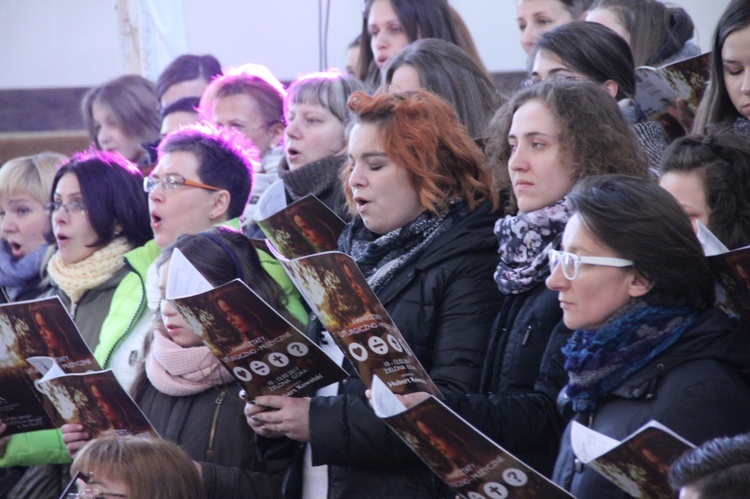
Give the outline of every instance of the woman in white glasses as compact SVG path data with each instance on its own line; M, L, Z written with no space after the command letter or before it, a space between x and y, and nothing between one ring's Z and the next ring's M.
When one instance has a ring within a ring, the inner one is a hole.
M654 418L697 446L711 437L750 432L750 338L744 328L714 307L714 279L687 216L669 194L651 182L619 175L609 175L583 179L567 198L574 213L568 221L562 239L562 250L550 252L551 275L546 280L547 286L557 293L565 325L575 331L563 350L569 380L559 400L572 410L575 420L619 441ZM570 425L561 440L561 449L554 471L554 480L577 497L631 497L590 468L577 461L571 448Z
M608 173L621 173L639 177L647 176L646 160L635 136L614 100L598 84L550 81L519 91L492 119L487 151L494 166L497 183L510 197L504 218L497 221L495 231L499 244L500 259L495 274L496 283L503 294L503 303L492 329L479 394L444 393L448 404L488 436L540 472L551 476L563 426L555 398L567 381L561 350L572 332L561 323L562 315L556 293L546 288L544 281L549 275L548 260L551 250L559 250L563 229L571 214L565 198L577 180L584 177ZM419 396L406 396L405 403L411 404Z

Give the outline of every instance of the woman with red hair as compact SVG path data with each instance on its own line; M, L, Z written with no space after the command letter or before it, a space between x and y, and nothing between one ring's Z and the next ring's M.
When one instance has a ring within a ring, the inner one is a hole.
M433 94L422 90L413 93L369 95L355 92L347 103L356 116L349 140L348 160L341 177L353 218L339 240L339 250L351 255L411 348L438 387L445 391L470 392L478 388L490 326L500 306L500 295L491 275L496 265L497 242L492 232L498 200L484 157L450 106ZM299 495L301 489L303 497L359 497L366 490L370 497L442 497L446 488L373 413L364 397L365 386L349 363L344 364L351 376L336 386L326 388L310 399L286 397L259 397L245 408L249 423L262 438L258 438L262 452L284 446L305 452L300 481L288 480L285 498ZM326 337L315 322L307 331L314 338Z

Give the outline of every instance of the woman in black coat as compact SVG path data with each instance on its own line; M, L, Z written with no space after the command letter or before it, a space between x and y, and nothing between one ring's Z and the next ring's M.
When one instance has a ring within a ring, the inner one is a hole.
M494 116L488 152L495 164L501 187L511 193L509 214L496 222L495 231L499 242L500 260L495 273L497 284L503 295L502 306L493 326L480 389L473 394L446 393L447 404L482 432L541 473L551 475L564 423L556 407L557 394L567 381L561 351L571 332L562 323L562 313L554 292L546 288L544 281L549 274L547 260L549 251L559 249L563 228L571 213L565 199L576 179L606 173L623 173L642 177L646 176L646 162L634 134L611 97L598 86L585 83L544 82L518 93ZM407 405L419 399L405 396ZM619 159L611 162L611 154Z
M352 256L421 364L441 391L477 391L489 330L501 302L490 273L496 264L496 243L492 235L496 197L482 154L448 105L432 94L420 91L406 94L382 94L371 98L358 92L348 101L357 118L350 137L349 162L343 176L350 205L359 214L346 228L339 241L340 250ZM307 400L284 397L259 397L245 408L249 423L262 437L287 437L292 440L259 438L264 451L304 449L308 454L300 475L288 482L286 497L326 497L439 497L445 489L416 456L374 415L364 395L365 386L347 363L350 377L335 387ZM324 347L328 340L314 325L310 330Z
M553 253L549 261L553 271L546 284L558 294L564 322L574 333L563 351L569 380L560 398L575 415L575 420L611 438L621 441L653 418L697 446L707 439L747 432L750 427L750 338L735 322L713 306L715 281L688 219L671 195L652 183L619 175L581 180L570 197L575 213L565 228L562 252ZM554 480L579 498L630 497L591 468L578 461L571 448L570 424L562 439L561 448L554 471Z

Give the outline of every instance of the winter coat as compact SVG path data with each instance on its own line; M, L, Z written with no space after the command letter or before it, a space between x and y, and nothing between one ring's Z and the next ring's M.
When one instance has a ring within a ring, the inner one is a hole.
M419 360L441 391L477 392L491 324L500 307L501 295L492 277L497 264L497 242L492 229L497 216L486 203L432 243L419 258L405 268L379 290L378 297ZM349 363L344 362L350 377L340 383L338 397L312 397L309 415L313 466L329 464L329 497L389 498L452 497L443 484L393 432L374 415L364 395L365 386ZM292 469L284 497L298 497L301 477ZM321 329L315 320L307 330L317 340ZM260 438L261 448L267 450L266 443L274 444L273 440ZM296 444L299 458L305 446Z
M564 424L556 405L557 395L567 382L567 374L563 368L564 360L561 349L567 342L572 332L564 326L556 292L548 290L543 282L526 292L514 295L506 295L494 325L483 372L481 388L478 395L447 394L446 403L460 415L490 438L530 466L545 475L551 476Z
M600 399L594 412L578 414L575 419L598 432L621 441L653 418L695 445L717 436L730 436L750 431L750 334L718 309L710 309L700 315L695 326L686 332L676 343L635 373L610 395ZM579 499L594 498L627 498L627 494L589 467L576 462L570 443L570 424L561 439L561 447L552 479Z
M245 401L238 397L239 387L233 383L214 387L197 394L185 396L171 396L160 392L147 381L137 403L161 437L178 445L194 460L200 462L204 486L209 499L270 498L279 496L284 471L288 465L288 461L271 461L260 463L255 452L253 441L254 433L247 424L243 411Z

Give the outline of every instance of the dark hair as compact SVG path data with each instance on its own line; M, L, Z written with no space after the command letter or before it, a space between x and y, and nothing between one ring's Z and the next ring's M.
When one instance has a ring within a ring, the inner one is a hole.
M198 114L198 108L200 101L200 97L183 97L169 104L161 110L161 116L162 120L170 114L177 112L190 112Z
M404 30L409 41L413 42L421 38L440 38L455 44L458 43L450 9L447 0L432 0L428 2L421 0L388 0L393 8ZM368 27L368 19L371 8L375 0L365 0L363 7L362 42L357 77L375 87L380 81L380 73L375 63L371 45L371 37Z
M426 38L415 41L389 60L383 75L383 85L389 85L396 70L403 65L408 65L414 68L419 75L421 87L435 93L451 104L462 122L468 129L473 138L484 138L488 121L500 103L499 96L492 82L486 74L464 50L452 43L440 39Z
M300 323L285 310L289 300L280 286L262 267L257 250L250 239L241 233L229 228L220 226L199 233L182 235L172 244L164 249L159 259L159 266L170 258L174 249L179 249L204 277L214 286L219 286L239 278L252 289L273 308L296 326L300 327Z
M143 189L143 177L138 168L118 153L89 150L74 154L71 159L60 167L53 180L50 201L54 201L55 191L59 181L65 174L70 173L76 175L85 206L89 223L99 238L92 246L98 247L107 246L115 237L122 236L135 247L141 246L154 236L151 230L147 196ZM119 224L122 232L116 233L115 228Z
M624 39L613 31L600 24L582 21L572 21L543 34L529 53L529 72L531 72L534 60L539 52L554 54L572 70L585 76L596 83L602 84L609 80L614 81L618 86L617 100L634 97L636 89L635 67L630 47Z
M243 212L250 194L252 183L253 160L246 149L242 147L242 136L232 129L222 129L206 123L195 123L184 127L166 136L159 146L159 158L165 154L176 152L189 152L195 154L199 162L197 173L202 183L228 191L230 195L230 202L227 212L229 219L239 217Z
M644 297L650 305L682 305L701 310L713 305L715 279L709 267L700 244L685 213L672 196L651 180L620 175L596 175L580 180L568 196L571 206L594 237L617 253L619 257L633 261L634 269L652 284L652 288Z
M730 99L726 89L722 56L722 50L727 37L735 32L750 26L750 3L746 0L732 0L729 4L719 20L713 36L710 67L709 84L699 106L693 128L693 133L707 133L709 127L726 121L732 122L741 116Z
M497 207L497 194L492 186L491 173L487 168L484 156L464 126L460 124L454 110L444 101L434 94L425 90L419 90L414 92L394 93L385 93L369 96L363 92L356 92L350 97L348 105L355 115L356 123L373 123L377 125L388 158L406 169L408 177L417 192L421 206L433 213L441 213L447 209L452 198L466 201L471 209L488 199ZM341 173L341 177L352 214L356 213L348 180L352 170L351 160L347 162Z
M680 488L690 486L699 497L715 499L741 499L746 498L750 484L750 434L741 434L736 436L715 438L704 443L698 448L688 451L673 463L669 476L669 481L674 491L678 492Z
M621 24L630 36L630 42L636 66L657 66L662 65L664 61L678 54L693 36L694 32L694 22L683 8L674 6L668 6L657 0L595 0L589 9L605 8L613 11L619 19Z
M85 127L97 148L101 147L98 141L98 132L93 120L92 107L94 103L101 103L109 107L118 124L126 136L140 143L152 142L159 139L160 133L160 125L159 106L152 82L138 75L125 75L90 89L83 97L81 107Z
M729 131L708 135L697 135L678 138L665 152L660 169L660 175L671 172L696 172L702 179L706 200L710 213L708 220L708 229L716 235L730 250L750 245L750 147L744 139Z
M164 94L170 87L181 82L202 78L208 83L215 77L222 74L221 66L218 60L212 55L200 55L184 54L175 59L162 71L157 80L155 89L158 100L161 101Z
M490 132L486 150L498 188L510 194L508 209L512 212L516 207L508 170L508 163L511 153L508 137L514 114L523 105L532 101L540 101L550 110L556 119L560 134L561 151L570 155L574 173L574 180L593 175L615 173L644 177L648 174L646 156L636 136L614 99L599 85L587 82L544 81L532 87L519 91L494 116L489 127Z

